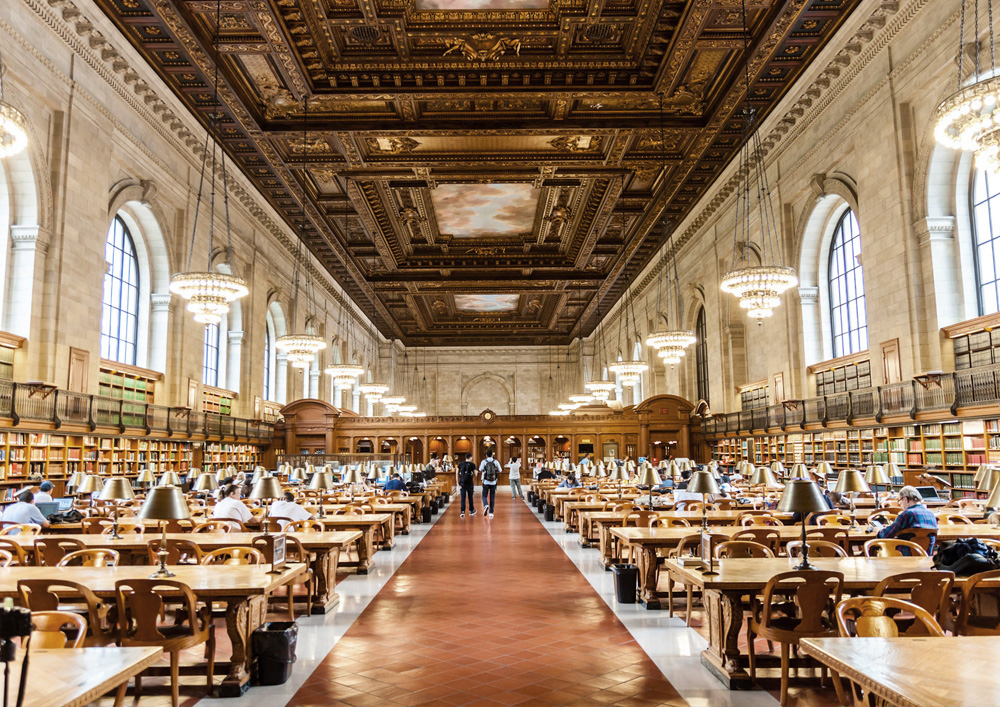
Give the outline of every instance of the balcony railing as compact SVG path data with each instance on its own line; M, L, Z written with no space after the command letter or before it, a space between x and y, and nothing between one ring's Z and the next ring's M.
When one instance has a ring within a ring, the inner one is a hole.
M922 377L921 379L840 393L757 409L717 415L701 423L704 434L717 435L746 433L768 429L801 429L808 426L875 418L875 422L881 422L883 418L905 416L916 420L919 413L940 412L946 415L956 415L961 408L1000 405L1000 364Z
M48 423L58 429L64 425L87 425L92 431L99 427L116 427L121 434L140 431L147 434L155 431L172 435L189 436L200 435L212 438L230 438L258 442L270 442L273 436L273 423L242 419L211 413L206 413L96 396L10 381L0 381L0 418L12 419L15 427L28 421Z

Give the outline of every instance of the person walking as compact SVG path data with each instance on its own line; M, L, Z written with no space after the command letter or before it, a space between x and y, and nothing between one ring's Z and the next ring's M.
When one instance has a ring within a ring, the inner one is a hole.
M484 510L484 517L493 518L494 512L497 486L501 468L498 462L493 456L493 450L486 450L486 456L482 461L479 468L481 474L482 486L482 498Z
M523 497L520 480L520 475L521 465L519 457L515 457L506 465L509 471L509 476L512 498L519 497L523 499Z
M476 510L474 504L474 491L476 467L472 461L472 454L466 454L465 459L458 464L456 471L456 482L459 487L460 493L460 517L465 518L466 498L468 498L470 516L476 515Z

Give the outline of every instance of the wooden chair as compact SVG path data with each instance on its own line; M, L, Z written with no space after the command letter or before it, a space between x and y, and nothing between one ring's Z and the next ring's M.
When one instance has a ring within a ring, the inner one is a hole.
M701 557L701 541L702 537L700 533L686 536L682 539L675 549L668 553L668 557L674 558L689 557ZM691 625L694 586L679 582L686 591L686 616L685 621L687 625ZM668 576L667 584L668 594L668 604L669 616L673 616L674 605L673 600L674 580ZM711 534L710 541L713 546L717 543L725 542L731 540L728 536L720 534ZM659 566L657 572L657 584L659 577Z
M865 596L849 598L841 601L836 605L836 616L839 633L841 637L869 637L894 638L903 635L897 622L900 616L912 615L914 623L920 625L921 629L917 635L943 637L945 633L934 617L921 606L901 599L885 596Z
M718 508L720 510L726 511L733 510L737 507L737 503L734 499L730 499L717 499L714 503Z
M644 510L631 513L625 518L625 526L630 527L647 527L650 519L657 516L656 512L652 511Z
M146 526L140 521L119 520L118 527L119 533L125 535L129 534L144 535ZM105 520L101 522L104 530L100 531L102 535L112 535L114 531L113 522Z
M886 538L884 539L874 539L866 541L864 545L864 554L868 557L890 557L913 556L927 556L927 552L919 545L911 541L894 538Z
M85 606L90 634L85 641L85 646L104 646L113 645L118 639L117 627L107 621L108 605L104 604L90 589L81 584L66 580L31 579L18 581L17 589L22 604L32 612L51 611L66 611L70 608L75 608L75 604L67 602L67 596L71 601L82 597L81 609Z
M256 565L264 563L264 558L262 553L258 549L242 546L220 548L207 553L201 558L201 564L206 565Z
M737 541L752 541L766 546L771 549L776 556L780 550L781 542L781 536L779 531L765 527L750 527L738 531L731 536L730 540Z
M899 538L913 542L921 547L926 555L933 555L937 534L937 529L929 528L909 528L899 533Z
M829 526L850 527L852 524L852 520L850 516L838 513L831 513L818 516L817 519L817 526L820 527Z
M941 513L936 515L939 525L971 525L974 523L967 517L959 513Z
M60 538L56 536L39 536L34 543L34 560L36 566L56 566L67 554L77 551L86 549L86 545L82 541L72 538Z
M690 521L684 518L663 517L659 517L661 527L691 527Z
M338 508L332 514L336 516L349 515L364 515L365 513L363 509L357 506L348 506L344 507Z
M191 531L195 533L234 532L242 532L242 525L237 521L222 519L214 519L206 521L195 526Z
M847 554L849 550L849 538L848 531L839 526L827 526L821 527L807 528L806 537L807 543L815 540L819 540L839 545Z
M885 578L873 589L872 596L905 600L920 607L941 624L947 615L955 575L951 572L941 571L918 571L896 574ZM904 634L909 635L929 635L923 631L923 624L918 621L912 621L905 627Z
M121 646L159 646L170 656L171 707L179 707L179 652L207 642L207 692L212 693L215 656L215 634L210 609L204 607L200 610L196 609L197 601L195 595L187 585L181 582L167 579L128 579L115 582L116 599L119 621L119 638ZM157 590L170 592L172 602L176 602L175 594L180 594L180 602L187 621L163 626L158 623L165 602ZM141 694L141 674L135 678L137 700ZM152 674L161 672L151 667L144 672ZM124 698L124 690L120 689L119 694Z
M0 532L0 536L15 535L22 535L25 537L32 537L40 534L42 530L42 526L34 523L13 523L15 524L5 525Z
M322 521L311 519L290 522L285 528L285 533L300 532L324 532L324 527Z
M85 534L101 534L103 531L105 518L98 516L90 516L82 519L81 524L81 532Z
M58 567L76 566L95 567L115 567L119 565L120 557L119 552L115 550L105 548L99 549L93 548L74 551L67 554L57 563Z
M31 613L32 631L30 639L32 648L51 649L78 648L82 647L87 636L87 620L81 615L66 611L37 611ZM64 631L67 627L75 632L74 637L70 639Z
M14 557L12 553L6 550L0 550L0 568L5 567L11 566L14 561Z
M315 577L311 567L287 584L288 617L290 621L295 621L294 606L294 591L296 587L301 586L305 588L306 594L306 604L305 615L307 616L311 613L313 597L315 592ZM286 558L287 562L310 564L311 556L300 540L292 536L286 536Z
M810 556L821 557L848 557L847 552L838 544L823 540L811 540L807 538L808 551ZM789 541L786 545L787 556L791 558L800 557L802 553L802 540Z
M156 532L162 532L165 526L166 533L180 533L192 531L196 524L194 512L192 510L192 519L180 519L160 521L157 524ZM202 512L202 517L205 515Z
M971 511L982 511L984 507L984 502L978 499L965 498L957 500L957 507L962 510Z
M167 553L166 564L170 565L195 564L201 564L203 553L198 545L193 540L168 538L166 542L166 549ZM147 548L148 564L156 566L159 562L159 552L161 545L161 538L147 540Z
M12 564L19 566L27 566L27 557L22 547L19 543L8 538L0 537L0 550L7 552L12 556Z
M743 527L779 527L785 525L778 519L769 515L752 515L741 518L740 525Z
M616 513L622 513L627 514L644 510L642 507L631 503L625 503L618 501L611 510Z
M733 558L772 558L775 556L773 551L767 546L753 541L743 540L733 540L720 543L715 546L713 553L715 557L720 559Z
M780 702L783 707L787 702L790 647L798 645L800 639L810 637L832 637L838 635L833 614L842 593L844 577L843 573L818 570L782 572L772 577L765 586L760 600L753 600L747 632L751 679L756 683L756 657L754 643L756 636L781 643L781 687Z
M976 574L968 578L962 588L962 597L954 631L955 635L974 636L993 636L1000 635L1000 570L994 570Z

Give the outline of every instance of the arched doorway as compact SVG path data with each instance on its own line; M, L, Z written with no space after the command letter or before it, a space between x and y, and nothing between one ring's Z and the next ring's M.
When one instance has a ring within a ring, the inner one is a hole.
M471 440L467 436L462 436L454 442L454 455L456 462L464 460L465 454L473 452L473 445Z
M407 439L404 446L404 455L408 464L424 465L423 452L423 441L418 437L413 436Z
M444 456L448 454L449 452L448 442L446 438L439 436L433 439L429 442L428 449L429 454L432 456L436 454L438 459L443 460Z
M536 435L527 440L526 457L522 464L526 467L530 464L532 467L537 463L546 461L546 443L544 438Z
M480 439L478 447L478 455L477 459L482 459L486 454L487 450L492 450L495 457L498 457L497 440L488 434Z
M374 454L374 445L373 441L367 438L363 438L356 441L355 448L355 453L360 454Z
M650 441L650 461L655 462L677 456L677 440L658 437Z
M380 454L396 455L398 451L398 441L392 437L388 437L381 440L379 450Z
M520 458L522 455L522 444L520 438L515 436L509 436L504 441L504 446L506 450L508 462L516 457Z

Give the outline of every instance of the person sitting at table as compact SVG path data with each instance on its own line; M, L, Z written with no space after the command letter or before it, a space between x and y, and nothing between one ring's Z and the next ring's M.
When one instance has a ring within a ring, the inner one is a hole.
M541 470L538 473L536 478L538 481L556 479L555 475L552 470L548 468L543 466Z
M676 488L679 490L686 490L687 486L692 474L690 470L683 470L681 473L681 481L677 484Z
M4 523L18 524L35 523L47 529L50 524L34 504L35 496L31 490L25 490L18 495L15 503L7 506L0 517L0 521ZM15 534L20 531L10 533Z
M387 491L404 491L407 489L406 482L404 481L399 473L393 473L390 479L385 483L384 488Z
M212 516L215 519L221 519L234 520L244 524L255 524L257 523L249 509L241 500L241 486L235 483L225 487L224 495L222 499L214 506Z
M569 472L563 480L556 488L580 488L581 484L580 483L573 472Z
M293 493L289 492L285 492L283 498L273 502L268 515L274 518L287 519L278 521L283 531L290 521L296 521L312 519L313 515L299 504L295 502L295 497Z
M902 510L890 526L879 529L877 538L897 538L901 540L910 540L914 534L906 532L911 529L922 528L937 530L938 526L937 518L923 503L923 499L919 492L912 486L906 485L899 492L899 504ZM933 538L927 553L933 556L934 548Z
M48 480L44 480L39 487L39 492L34 494L34 503L53 503L53 498L51 494L55 484Z
M234 483L233 477L225 477L220 481L217 489L213 492L217 502L223 499L227 488Z

